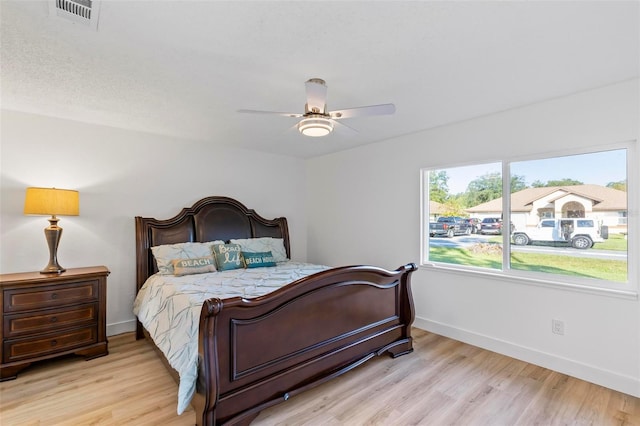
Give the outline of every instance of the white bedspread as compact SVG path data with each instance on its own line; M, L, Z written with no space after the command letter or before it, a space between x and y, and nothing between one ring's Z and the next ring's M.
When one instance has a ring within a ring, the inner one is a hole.
M329 268L325 266L289 261L278 263L276 267L246 269L242 269L176 277L177 276L155 274L149 278L139 292L135 300L133 311L150 334L158 348L163 352L170 365L177 371L180 376L177 413L181 414L186 409L194 395L197 375L199 318L203 302L211 297L228 298L237 296L252 298L266 294L298 279Z

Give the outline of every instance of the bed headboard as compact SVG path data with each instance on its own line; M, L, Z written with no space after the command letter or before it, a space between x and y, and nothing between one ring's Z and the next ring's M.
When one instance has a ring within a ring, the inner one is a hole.
M224 240L263 237L283 238L288 259L290 256L290 248L288 227L286 218L282 217L270 220L263 218L253 210L246 208L243 204L232 198L217 196L200 199L191 207L185 208L173 218L162 220L151 218L135 217L136 239L136 257L137 291L141 288L148 277L157 272L157 267L150 248L159 245L186 242L204 242L216 240Z

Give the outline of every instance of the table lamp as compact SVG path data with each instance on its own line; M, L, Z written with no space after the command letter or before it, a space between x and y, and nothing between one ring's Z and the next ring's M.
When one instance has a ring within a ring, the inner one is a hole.
M52 217L48 219L51 225L44 229L45 235L49 248L50 258L47 266L40 273L47 274L51 273L60 274L66 270L58 264L57 257L57 250L63 229L57 225L58 215L79 216L79 195L78 191L52 188L44 188L28 187L26 191L24 214L41 215L50 215Z

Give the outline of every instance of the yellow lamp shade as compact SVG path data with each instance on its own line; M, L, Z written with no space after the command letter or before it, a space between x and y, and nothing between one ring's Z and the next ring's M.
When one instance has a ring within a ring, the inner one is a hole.
M63 216L75 216L79 215L79 191L62 189L29 187L26 191L24 214Z

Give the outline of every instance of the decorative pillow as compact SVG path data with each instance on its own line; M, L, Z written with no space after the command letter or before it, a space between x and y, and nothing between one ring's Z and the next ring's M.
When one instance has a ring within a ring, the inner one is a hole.
M236 244L215 244L212 249L216 264L217 270L221 271L244 268L244 261L240 245Z
M284 246L284 241L282 238L260 237L261 238L241 239L231 239L230 242L241 246L243 252L266 252L271 251L276 262L280 262L288 260L286 254L286 250Z
M158 269L159 274L166 275L172 275L174 272L172 261L178 259L194 259L211 256L212 252L212 246L215 244L225 243L223 241L217 240L215 241L202 243L196 242L179 243L175 244L163 245L151 247Z
M273 256L271 252L242 252L246 268L268 267L277 266Z
M174 259L172 262L175 277L178 276L204 273L216 271L214 256L208 256L194 259Z

